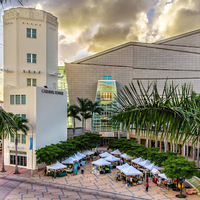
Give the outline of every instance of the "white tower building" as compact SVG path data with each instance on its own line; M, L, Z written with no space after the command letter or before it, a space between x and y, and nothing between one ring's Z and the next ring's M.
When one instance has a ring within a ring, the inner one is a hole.
M12 8L4 12L4 73L4 109L9 112L19 115L29 120L30 132L29 130L27 137L20 133L18 136L18 165L33 169L36 165L35 150L51 143L58 143L59 141L67 139L67 128L66 124L67 118L67 111L66 92L64 91L57 90L58 48L58 25L57 18L51 14L44 11L31 8ZM5 165L11 165L15 163L14 154L14 145L13 138L10 138L5 141Z

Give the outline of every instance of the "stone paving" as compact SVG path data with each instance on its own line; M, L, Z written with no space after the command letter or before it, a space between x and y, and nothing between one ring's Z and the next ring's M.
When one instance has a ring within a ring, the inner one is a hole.
M116 198L105 198L107 197L100 194L113 194L126 195L128 200L132 198L130 197L135 197L135 199L140 199L138 198L147 199L163 200L172 199L178 199L174 196L179 193L173 191L158 187L154 183L150 182L149 192L146 192L144 185L140 185L128 187L120 181L114 181L114 177L116 173L116 169L112 170L112 174L95 175L91 173L92 169L91 163L89 163L80 169L84 169L84 174L78 173L79 174L74 176L71 174L66 175L68 176L62 177L58 177L55 179L49 176L45 176L43 171L38 172L34 172L34 177L31 178L35 181L39 181L42 183L48 183L45 185L41 185L30 183L25 182L17 185L17 183L9 186L12 181L8 182L5 188L9 188L7 195L7 200L22 199L40 199L38 200L49 199L101 199L99 200L108 199L120 199L120 197L116 195ZM70 186L80 188L76 192L71 189L51 187L49 184L53 184ZM30 176L30 171L26 170L20 168L24 173L20 175L13 175L16 177L26 177L26 178ZM192 196L188 195L186 199L189 200L196 200L200 199L197 195ZM11 166L6 173L7 174L11 174ZM90 191L95 191L97 194L90 194ZM4 187L5 181L0 187ZM0 179L1 182L6 180ZM12 172L13 174L14 169L13 167ZM81 191L81 189L86 191ZM87 189L89 190L87 193Z

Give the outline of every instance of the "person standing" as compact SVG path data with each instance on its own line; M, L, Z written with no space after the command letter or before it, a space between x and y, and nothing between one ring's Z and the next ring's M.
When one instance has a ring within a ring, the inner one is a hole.
M146 185L146 192L148 192L149 184L147 181L145 187Z
M143 175L144 177L143 171L141 175L142 180L143 182Z

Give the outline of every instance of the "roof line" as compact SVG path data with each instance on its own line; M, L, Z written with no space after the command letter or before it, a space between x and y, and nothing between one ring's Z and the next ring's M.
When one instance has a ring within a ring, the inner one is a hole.
M183 38L189 36L196 34L200 32L200 29L199 29L192 31L188 32L178 35L171 37L161 40L155 42L152 44L163 44L163 43L172 41Z
M193 70L185 69L175 69L165 68L161 69L155 68L139 67L128 66L120 65L110 65L106 64L102 65L103 64L97 64L83 63L83 65L87 65L92 66L90 65L102 67L106 66L111 67L124 67L129 68L143 70L141 69L145 70L149 70L162 71L178 71L178 72L180 71L185 72L183 71L188 72L200 72L200 69L191 69ZM68 63L71 64L80 64L78 63Z
M180 50L167 48L159 47L160 44L150 43L139 43L133 42L129 42L127 43L126 43L122 45L115 47L112 48L108 50L106 50L102 52L92 55L82 59L72 62L71 63L75 64L79 64L85 61L101 56L109 52L112 52L123 48L131 45L134 46L149 48L165 50L172 51L180 52L185 53L200 54L199 52L188 51L184 50ZM158 45L158 47L152 46L149 45ZM167 46L166 44L165 46Z

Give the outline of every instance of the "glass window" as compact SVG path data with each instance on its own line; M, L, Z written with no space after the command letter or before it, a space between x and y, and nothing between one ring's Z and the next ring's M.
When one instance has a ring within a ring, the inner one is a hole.
M22 114L22 118L25 119L26 119L26 114Z
M27 28L27 37L30 38L36 38L36 36L37 30L35 29Z
M27 37L31 38L31 29L29 28L27 28Z
M37 86L37 80L36 79L32 79L32 86Z
M22 103L22 104L26 104L26 95L21 95Z
M32 38L36 38L36 33L37 33L36 29L32 29Z
M16 104L20 104L20 95L16 95Z
M20 143L20 134L17 134L17 142Z
M36 63L36 54L32 54L32 63Z
M27 78L27 86L31 86L31 79L29 78Z
M17 117L20 117L20 114L16 114Z
M14 95L10 95L10 104L14 104Z
M53 83L53 89L56 89L56 83Z
M14 135L12 134L10 138L10 140L13 144L14 142Z
M31 63L31 54L27 54L27 63Z
M37 59L37 55L35 54L33 54L27 53L27 63L36 63Z
M26 135L24 134L22 134L22 144L26 144Z

